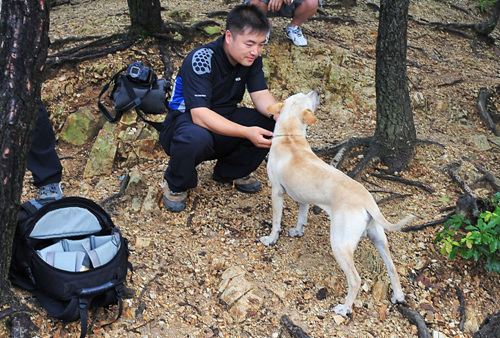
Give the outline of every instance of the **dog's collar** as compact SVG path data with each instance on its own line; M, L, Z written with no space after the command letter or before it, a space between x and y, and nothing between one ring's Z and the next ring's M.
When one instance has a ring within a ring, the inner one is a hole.
M297 134L283 134L281 135L273 135L273 138L280 137L290 137L295 136L304 137L303 135Z

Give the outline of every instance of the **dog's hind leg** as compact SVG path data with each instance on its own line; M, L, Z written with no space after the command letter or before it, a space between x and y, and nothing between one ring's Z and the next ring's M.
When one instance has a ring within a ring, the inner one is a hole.
M362 234L361 227L348 225L345 218L340 217L337 221L332 221L330 240L333 254L338 264L345 274L348 284L348 293L345 300L345 303L337 305L333 310L338 314L345 316L352 311L352 306L360 288L361 284L361 279L356 269L353 256L359 240ZM348 223L359 224L360 220L350 219Z
M376 248L380 254L386 266L391 282L394 294L391 300L394 303L404 302L405 298L402 290L398 274L397 272L390 254L388 242L384 231L382 227L376 223L372 223L367 230L367 235Z
M272 207L273 213L272 228L271 232L268 236L264 236L259 239L265 246L274 245L277 241L281 227L281 220L283 207L284 197L284 188L277 184L272 184Z
M292 237L302 237L304 233L304 227L307 223L307 219L309 207L309 204L299 203L299 210L297 222L297 226L296 227L289 230L289 236Z

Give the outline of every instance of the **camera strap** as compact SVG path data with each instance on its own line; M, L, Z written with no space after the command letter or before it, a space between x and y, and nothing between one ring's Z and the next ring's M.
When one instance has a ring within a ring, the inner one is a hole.
M105 84L98 97L98 108L109 122L115 122L119 120L123 114L123 112L117 112L115 116L113 117L107 109L101 102L101 98L103 94L107 92L109 88L112 83L116 83L117 78L128 68L128 67L129 66L125 67L115 74L113 76L109 82Z

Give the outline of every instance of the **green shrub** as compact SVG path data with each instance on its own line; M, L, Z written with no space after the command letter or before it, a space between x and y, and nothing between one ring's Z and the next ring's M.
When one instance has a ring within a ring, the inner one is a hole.
M444 225L444 229L435 236L434 243L441 243L441 253L448 256L449 259L454 259L459 252L462 258L468 259L473 258L476 262L481 258L486 259L485 266L489 273L493 272L500 273L500 192L497 192L491 202L493 212L487 211L480 214L475 225L461 216L453 215Z
M477 3L477 5L475 7L480 11L478 12L484 13L489 12L490 9L495 5L498 0L478 0Z

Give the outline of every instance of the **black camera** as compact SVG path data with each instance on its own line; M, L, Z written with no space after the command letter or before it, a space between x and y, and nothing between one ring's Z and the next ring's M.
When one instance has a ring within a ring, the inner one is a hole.
M136 62L129 65L127 71L126 75L130 78L136 80L145 82L149 82L150 80L150 76L151 72L150 68L143 66L141 62Z

